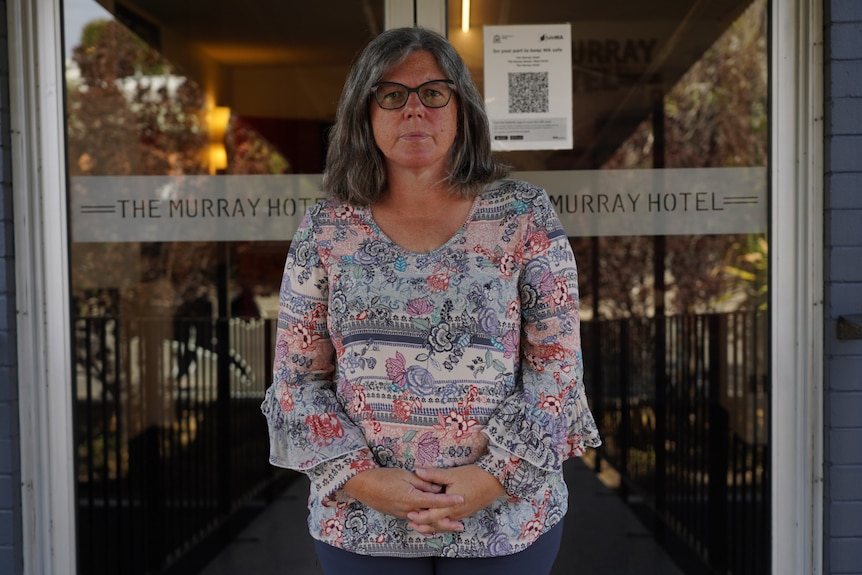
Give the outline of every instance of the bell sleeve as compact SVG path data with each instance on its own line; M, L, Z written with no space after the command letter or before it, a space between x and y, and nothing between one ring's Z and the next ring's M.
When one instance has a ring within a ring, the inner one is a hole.
M281 286L272 384L266 392L261 408L267 422L270 445L269 461L272 465L303 472L312 480L312 489L325 497L340 487L351 477L363 469L376 466L363 434L347 415L335 394L335 352L327 327L329 287L324 263L319 252L314 216L320 206L307 211L295 235L286 259Z
M565 459L583 454L586 447L599 447L601 440L587 401L583 380L583 363L580 334L577 268L572 250L565 232L544 190L535 189L520 202L529 204L531 208L524 216L522 266L518 285L521 304L520 376L513 392L492 415L483 431L489 438L488 451L475 462L498 479L510 495L529 499L545 485L548 474L560 473Z

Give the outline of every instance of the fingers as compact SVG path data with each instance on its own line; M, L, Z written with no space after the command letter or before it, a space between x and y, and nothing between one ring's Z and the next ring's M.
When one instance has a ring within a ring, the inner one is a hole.
M412 474L408 480L411 485L418 490L429 493L442 493L445 487L441 484L426 480L414 474Z
M376 468L363 471L352 478L342 487L348 495L383 513L405 519L408 513L425 509L448 509L462 504L464 500L463 494L442 493L442 487L417 477L411 472L401 469L389 469Z
M499 497L504 495L505 491L497 479L476 465L466 465L459 467L445 469L417 468L416 473L419 478L430 482L442 484L445 488L445 494L461 495L465 503L456 505L446 511L447 518L458 520L469 516L486 507Z
M464 525L459 521L453 520L448 517L445 509L434 509L408 513L409 520L408 527L424 535L432 535L441 532L460 532L465 529Z
M446 493L430 493L420 492L415 495L414 501L415 505L414 510L445 510L464 504L464 499L463 495Z
M448 509L426 509L424 510L411 512L407 514L408 520L413 524L420 526L433 526L444 521L454 521L449 518Z
M434 536L441 533L454 532L463 532L465 528L462 523L446 519L445 522L432 525L428 525L408 523L409 528L425 536Z
M422 534L429 535L440 532L455 532L464 530L464 524L459 520L470 516L487 506L505 492L497 479L474 464L449 469L417 468L414 473L403 469L374 468L366 470L351 478L343 487L348 495L385 514L408 520L410 528Z
M436 524L437 531L446 531L459 532L464 531L465 527L463 523L459 521L453 520L447 517L442 518L444 519L439 520Z
M464 497L462 493L445 491L436 495L434 504L427 505L421 510L414 511L407 514L408 526L419 533L431 536L437 533L446 532L460 532L465 529L464 524L451 518L464 504ZM437 486L439 491L443 491L452 483L452 475L449 470L433 468L417 468L415 472L417 480ZM443 506L443 495L450 498L447 503Z
M415 475L422 480L434 484L442 486L447 485L451 482L452 473L449 469L433 468L417 467L415 470Z

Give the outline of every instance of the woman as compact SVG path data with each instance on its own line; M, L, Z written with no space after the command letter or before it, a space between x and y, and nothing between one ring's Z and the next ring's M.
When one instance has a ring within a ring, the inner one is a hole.
M442 36L419 28L387 30L366 47L348 76L331 135L323 186L330 198L309 209L289 249L282 283L274 379L262 407L269 425L272 464L301 471L311 478L309 526L325 573L549 573L558 549L568 493L562 477L562 461L601 443L583 389L575 258L545 192L524 182L504 179L507 170L491 156L488 126L481 99L462 60Z

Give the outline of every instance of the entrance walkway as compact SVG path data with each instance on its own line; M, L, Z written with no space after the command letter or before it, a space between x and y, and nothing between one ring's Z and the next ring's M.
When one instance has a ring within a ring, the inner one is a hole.
M562 546L551 575L682 575L682 571L678 568L620 498L600 481L595 473L578 460L566 461L564 473L570 489L570 508L566 518ZM290 487L237 536L199 575L234 575L238 573L253 573L257 575L321 575L313 550L313 543L305 525L308 485L304 477L293 482Z

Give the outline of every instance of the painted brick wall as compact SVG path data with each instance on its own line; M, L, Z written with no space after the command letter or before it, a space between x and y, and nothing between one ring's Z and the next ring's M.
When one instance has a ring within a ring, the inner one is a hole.
M20 575L23 571L21 516L18 400L15 281L11 171L8 43L7 26L7 0L0 0L0 575Z
M17 400L18 394L15 283L11 170L8 44L7 25L7 0L0 0L0 575L20 575L23 571L20 482L18 407Z
M837 340L836 323L840 315L862 314L862 0L824 0L825 113L824 167L825 171L825 306L826 430L825 573L837 575L862 575L862 340Z

